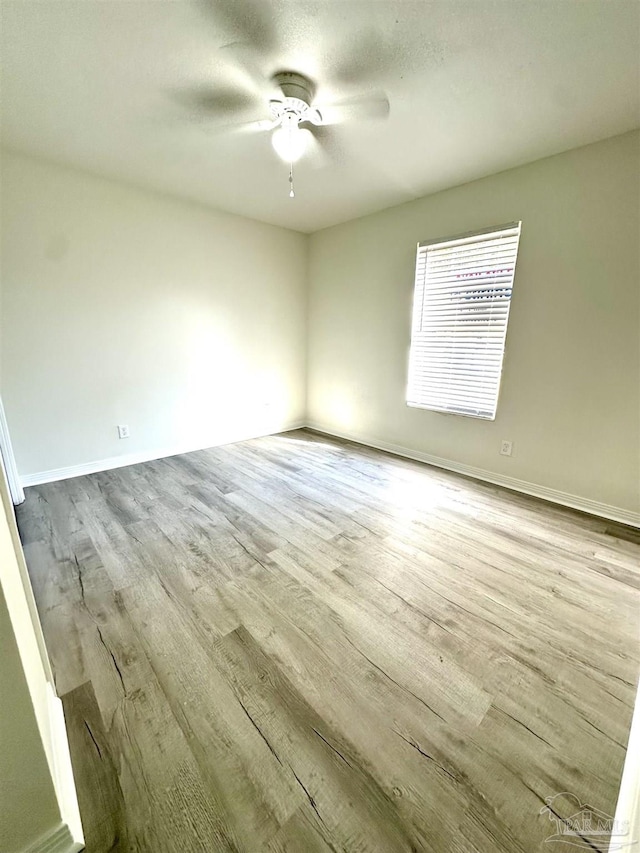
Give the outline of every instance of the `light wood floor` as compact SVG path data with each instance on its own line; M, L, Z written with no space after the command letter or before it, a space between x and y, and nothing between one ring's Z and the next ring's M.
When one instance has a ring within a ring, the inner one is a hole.
M565 791L605 813L614 813L639 668L639 545L620 527L382 453L298 431L28 489L19 517L21 534L66 719L89 853L109 851L217 851L511 853L547 850L556 825L543 810L546 798ZM575 812L575 801L565 795L551 804L555 812Z

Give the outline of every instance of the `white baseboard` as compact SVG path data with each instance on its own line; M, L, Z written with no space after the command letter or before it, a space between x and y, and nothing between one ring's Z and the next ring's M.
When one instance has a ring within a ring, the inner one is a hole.
M155 460L181 454L248 440L266 435L275 434L301 428L307 425L303 420L280 425L277 430L246 433L214 441L203 442L175 447L150 450L97 460L70 466L20 476L21 485L25 487L53 482Z
M632 511L534 483L492 472L383 441L337 431L314 422L297 421L280 426L277 431L242 434L212 442L146 451L103 459L72 466L44 471L21 476L21 485L25 487L52 482L154 460L222 445L306 427L319 433L340 438L457 473L597 516L640 528L640 513Z
M85 848L81 843L74 842L70 831L67 825L63 823L57 827L43 835L27 848L22 853L77 853Z
M455 461L442 458L391 443L336 431L313 422L308 422L306 427L318 433L348 440L361 445L370 447L437 467L545 500L590 514L640 528L640 513L578 496L548 487L471 466Z

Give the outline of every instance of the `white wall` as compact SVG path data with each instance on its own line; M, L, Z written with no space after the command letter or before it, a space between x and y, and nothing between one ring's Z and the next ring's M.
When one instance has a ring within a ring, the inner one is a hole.
M540 161L316 233L311 238L309 280L308 420L318 428L377 443L391 444L638 513L639 508L640 458L639 180L640 136L635 132ZM404 404L416 242L523 220L498 414L492 422L410 408ZM515 442L511 459L498 455L501 438Z
M317 233L310 238L8 152L3 158L2 351L1 386L20 473L24 475L132 454L160 455L282 429L306 417L315 426L362 440L394 446L620 509L622 513L637 513L640 440L638 196L639 134L635 132L553 157ZM419 241L517 220L523 224L499 410L495 423L407 408L404 402L415 245ZM511 459L497 454L501 438L515 442ZM116 423L129 423L132 438L118 441Z
M306 236L127 186L6 151L2 161L2 393L20 475L27 475L122 455L178 452L282 429L303 419L305 402ZM120 422L130 426L131 438L119 441L115 428Z

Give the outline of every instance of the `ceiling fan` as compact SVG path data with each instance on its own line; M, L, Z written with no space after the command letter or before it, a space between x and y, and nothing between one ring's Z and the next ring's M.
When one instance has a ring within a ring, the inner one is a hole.
M251 3L239 0L206 0L204 8L211 13L216 27L231 30L241 38L219 47L222 54L241 71L247 85L214 87L210 85L177 93L182 104L190 107L200 121L205 120L212 133L255 132L270 132L272 144L278 156L289 165L289 196L294 197L293 164L306 155L311 155L317 163L336 158L340 133L334 126L366 119L382 119L388 116L390 109L388 98L382 91L371 91L371 82L389 59L379 41L367 30L351 45L347 61L337 62L329 75L330 85L346 86L352 92L354 84L365 85L365 94L331 103L315 103L316 85L308 76L293 69L280 70L270 75L278 57L287 54L273 6L267 3ZM256 119L247 121L247 111L255 107Z
M352 119L363 118L383 118L389 114L389 103L385 95L370 96L327 106L318 106L314 104L315 87L311 80L299 73L291 71L281 71L272 76L271 82L279 92L277 96L271 98L268 103L270 118L236 124L235 128L260 131L272 131L272 145L279 157L290 166L289 178L290 188L289 194L292 199L295 195L293 185L293 164L312 148L330 145L327 135L321 129ZM225 129L233 130L235 125L226 125Z
M264 104L265 118L220 123L215 120L223 117L246 116L248 106L256 101L243 93L227 89L223 90L207 89L191 93L180 99L196 110L199 117L215 121L208 126L215 133L252 132L271 132L272 145L278 156L289 165L289 196L295 197L293 182L293 166L304 154L312 154L326 161L335 150L334 126L357 120L387 118L390 109L389 102L384 93L375 93L330 104L315 105L315 84L303 74L292 71L281 71L273 75L269 81L260 79L255 69L242 61L245 71L250 70ZM228 45L235 49L237 45Z

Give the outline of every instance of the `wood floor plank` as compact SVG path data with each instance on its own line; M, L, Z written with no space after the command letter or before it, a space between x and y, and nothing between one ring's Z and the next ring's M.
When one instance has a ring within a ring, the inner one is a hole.
M352 753L350 746L331 729L303 698L277 666L263 651L247 630L242 627L216 642L213 651L216 661L223 670L237 697L241 700L277 759L292 775L322 824L338 846L372 850L376 845L390 852L415 849L410 828L404 826L393 802Z
M139 628L144 647L169 706L218 802L218 818L224 817L233 828L234 837L242 839L246 847L266 842L303 802L302 798L241 701L236 698L200 643L194 641L192 619L174 607L162 584L151 582L123 592L128 609ZM165 613L162 623L157 622L156 615L160 609Z
M63 707L69 738L69 742L87 850L129 851L127 822L122 792L111 754L109 742L95 696L89 681L64 694Z
M327 851L336 851L336 847L332 842L326 829L321 823L314 809L307 803L295 812L287 822L264 847L265 853L317 853L327 853Z
M17 518L59 694L63 700L89 853L315 852L368 853L540 853L550 832L545 799L564 791L608 814L614 810L640 668L640 545L635 534L618 525L384 453L300 430L27 489Z
M187 843L189 850L207 853L212 850L236 851L240 848L229 827L220 820L221 810L214 793L203 777L187 741L166 700L166 696L155 681L151 681L144 687L127 694L118 707L109 734L125 803L130 850L183 852Z
M223 592L232 600L245 626L294 685L299 693L326 723L345 737L359 756L359 761L393 802L409 825L430 826L434 838L450 835L455 829L456 809L449 809L452 798L465 797L471 792L451 788L452 778L444 769L447 759L438 764L429 760L414 746L414 736L430 737L430 753L435 752L437 741L445 745L443 722L416 697L406 691L360 654L342 633L333 629L323 604L316 607L294 581L263 571L248 583L229 585ZM300 601L300 613L292 603ZM420 849L433 849L425 842Z

